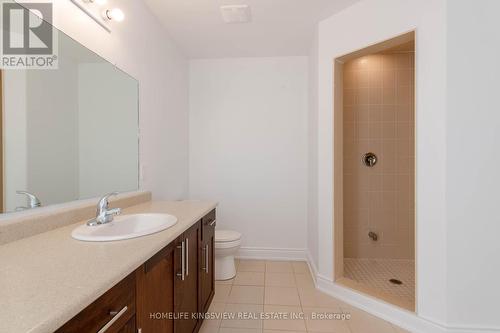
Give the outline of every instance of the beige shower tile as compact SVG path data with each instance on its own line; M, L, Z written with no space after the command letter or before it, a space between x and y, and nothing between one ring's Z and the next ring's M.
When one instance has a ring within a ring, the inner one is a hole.
M382 139L382 134L381 129L382 131L381 123L379 122L370 122L369 125L369 131L370 129L369 138L372 139L376 140L378 139Z
M357 89L344 89L343 101L346 106L352 105L356 105L358 100L357 91Z
M357 132L357 138L360 140L367 140L371 139L370 134L370 123L368 122L360 122L358 123Z
M409 105L413 103L412 95L412 91L413 87L411 86L397 86L397 105Z
M394 122L385 122L381 123L381 135L383 139L395 139L396 137L396 123Z
M353 89L357 88L357 72L355 71L350 70L346 69L347 63L344 67L343 78L343 88L346 89Z
M397 116L399 112L399 110L396 110L396 106L394 105L382 105L381 108L382 108L381 115L381 121L395 121L397 120Z
M397 85L400 86L410 86L414 84L414 74L413 76L414 70L411 68L407 67L405 68L401 68L397 69Z
M382 121L382 106L379 101L379 103L373 104L369 106L370 110L370 117L369 121L372 122L378 122Z
M370 117L371 115L370 110L370 106L368 105L358 105L357 107L356 105L357 115L358 115L357 120L359 122L366 122L370 121Z
M370 89L368 88L359 88L357 91L357 104L363 105L367 105L370 104Z
M398 176L393 174L386 174L382 175L382 190L385 191L396 191L398 188Z
M369 104L372 105L382 104L382 90L384 90L380 87L371 87L373 88L369 88Z
M399 53L395 55L396 59L396 64L398 69L403 68L410 68L411 66L411 59L414 55L414 53L407 52L405 53Z
M361 70L357 71L357 84L358 82L357 88L370 88L370 70L366 69L368 70Z
M357 119L357 113L356 106L352 105L353 106L344 106L343 119L344 122L355 122Z
M369 81L370 87L375 88L381 88L383 84L382 77L382 72L381 68L377 68L379 69L371 69L369 72Z
M395 86L388 86L384 85L382 92L382 103L384 104L388 104L393 105L391 104L396 104L397 94Z

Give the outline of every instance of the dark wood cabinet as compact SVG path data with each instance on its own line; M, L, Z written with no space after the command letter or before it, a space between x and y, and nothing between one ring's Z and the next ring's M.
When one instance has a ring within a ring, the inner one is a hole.
M136 319L134 315L118 332L119 333L136 333Z
M216 221L215 214L215 210L214 210L202 219L201 226L201 237L199 242L200 246L200 264L199 291L200 303L199 312L203 313L207 311L214 296L215 286L214 274L215 246L215 227Z
M119 283L82 311L66 324L55 332L60 333L103 332L109 333L126 332L127 326L130 326L129 321L131 320L135 323L134 317L136 310L136 292L135 294L136 278L135 273L133 273Z
M176 317L174 324L174 333L190 333L194 332L197 326L198 322L196 314L198 313L198 272L199 268L198 259L198 243L200 231L200 223L198 223L187 231L178 239L174 257L174 269L176 273L174 281L174 310Z
M214 296L214 283L215 209L142 265L133 273L119 283L58 330L57 333L90 332L123 333L198 333L202 323L199 314L207 311Z
M174 252L175 246L172 244L162 250L149 260L141 267L137 271L137 327L141 328L141 333L155 333L159 332L170 333L174 333L174 327L173 320L167 316L174 313Z

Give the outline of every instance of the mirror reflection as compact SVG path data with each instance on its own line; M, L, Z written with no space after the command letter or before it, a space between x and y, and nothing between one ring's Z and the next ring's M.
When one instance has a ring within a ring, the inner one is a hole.
M2 121L1 132L2 141L1 185L0 212L11 212L99 196L111 191L129 191L138 189L138 84L136 80L62 33L58 31L58 70L31 70L11 69L1 71Z

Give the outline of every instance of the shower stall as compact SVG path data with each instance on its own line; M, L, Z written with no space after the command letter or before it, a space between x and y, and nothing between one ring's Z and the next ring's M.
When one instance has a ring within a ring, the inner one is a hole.
M335 178L335 210L336 278L337 282L410 310L415 310L415 50L414 33L412 32L336 59L335 64Z

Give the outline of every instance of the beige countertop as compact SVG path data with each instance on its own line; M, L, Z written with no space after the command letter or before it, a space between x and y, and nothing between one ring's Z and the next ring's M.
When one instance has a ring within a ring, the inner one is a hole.
M178 223L169 229L149 236L129 240L101 243L83 242L71 239L71 231L79 224L86 223L84 221L0 246L0 332L17 333L29 332L40 333L53 332L167 245L174 240L183 232L216 207L216 203L199 201L180 201L176 202L149 202L124 209L124 214L153 212L172 214L178 218Z

